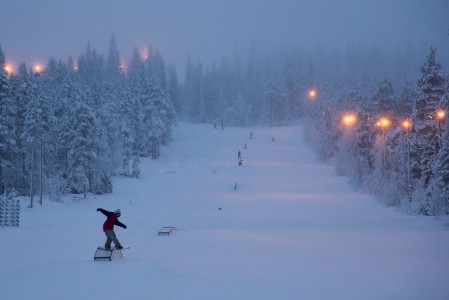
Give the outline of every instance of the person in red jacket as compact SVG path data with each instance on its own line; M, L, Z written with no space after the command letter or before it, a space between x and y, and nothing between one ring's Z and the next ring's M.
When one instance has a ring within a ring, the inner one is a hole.
M114 225L120 226L121 227L125 229L128 227L121 222L117 220L121 215L120 209L115 210L117 211L111 212L107 211L101 208L97 208L97 212L99 211L104 214L107 218L103 225L103 229L107 238L107 239L105 243L105 249L111 249L111 242L113 241L116 249L124 249L118 240L114 231Z

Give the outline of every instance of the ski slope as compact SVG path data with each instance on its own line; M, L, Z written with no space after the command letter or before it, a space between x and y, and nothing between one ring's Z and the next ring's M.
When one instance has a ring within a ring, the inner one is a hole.
M20 228L0 228L0 300L37 299L121 299L195 300L266 299L376 299L449 299L449 218L443 217L408 216L391 208L386 208L370 196L353 191L346 183L346 178L336 176L333 168L316 160L312 152L303 143L301 130L298 126L274 128L229 128L214 130L212 125L197 125L181 123L175 129L173 142L156 161L142 160L142 179L114 178L114 194L101 196L90 195L87 201L77 196L67 197L64 203L44 202L43 206L22 210ZM124 260L108 262L93 261L94 250L105 243L102 227L105 217L95 209L99 207L109 210L122 209L121 221L129 227L125 230L116 226L117 236L123 245L132 248L123 252ZM165 226L176 226L175 234L168 236L158 236L158 230ZM237 151L242 151L243 166L237 164Z

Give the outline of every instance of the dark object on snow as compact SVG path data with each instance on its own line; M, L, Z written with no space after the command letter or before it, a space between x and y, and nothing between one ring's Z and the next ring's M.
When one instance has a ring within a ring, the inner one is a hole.
M242 166L243 162L243 161L241 158L238 162L238 165L241 166Z
M103 261L109 261L122 259L123 257L121 250L122 249L111 248L113 249L107 249L102 247L98 247L94 255L94 260ZM130 249L128 248L130 247L126 248L124 249Z
M174 233L175 227L162 227L159 231L158 235L167 235L167 236L171 234L173 231Z

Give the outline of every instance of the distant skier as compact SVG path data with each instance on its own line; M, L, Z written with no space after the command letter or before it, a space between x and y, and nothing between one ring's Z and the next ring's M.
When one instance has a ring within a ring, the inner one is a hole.
M247 149L247 146L245 142L244 149Z
M275 142L275 139L276 138L272 137L272 142Z
M114 242L116 250L117 249L124 249L118 240L114 231L114 225L120 226L121 227L125 229L128 227L121 222L117 220L121 215L121 213L120 208L113 212L107 211L101 208L97 208L97 212L99 211L104 214L107 218L103 225L103 229L107 238L106 242L105 243L105 249L111 249L111 242Z
M251 131L249 138L252 139L253 133Z
M241 151L239 149L238 154L238 159L241 159Z

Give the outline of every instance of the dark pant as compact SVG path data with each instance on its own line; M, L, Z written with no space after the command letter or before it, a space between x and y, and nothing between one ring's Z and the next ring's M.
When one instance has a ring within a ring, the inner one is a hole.
M115 232L112 230L106 230L104 231L107 238L105 245L105 248L110 248L111 246L111 242L115 242L114 243L116 247L121 247L121 245L116 236Z

